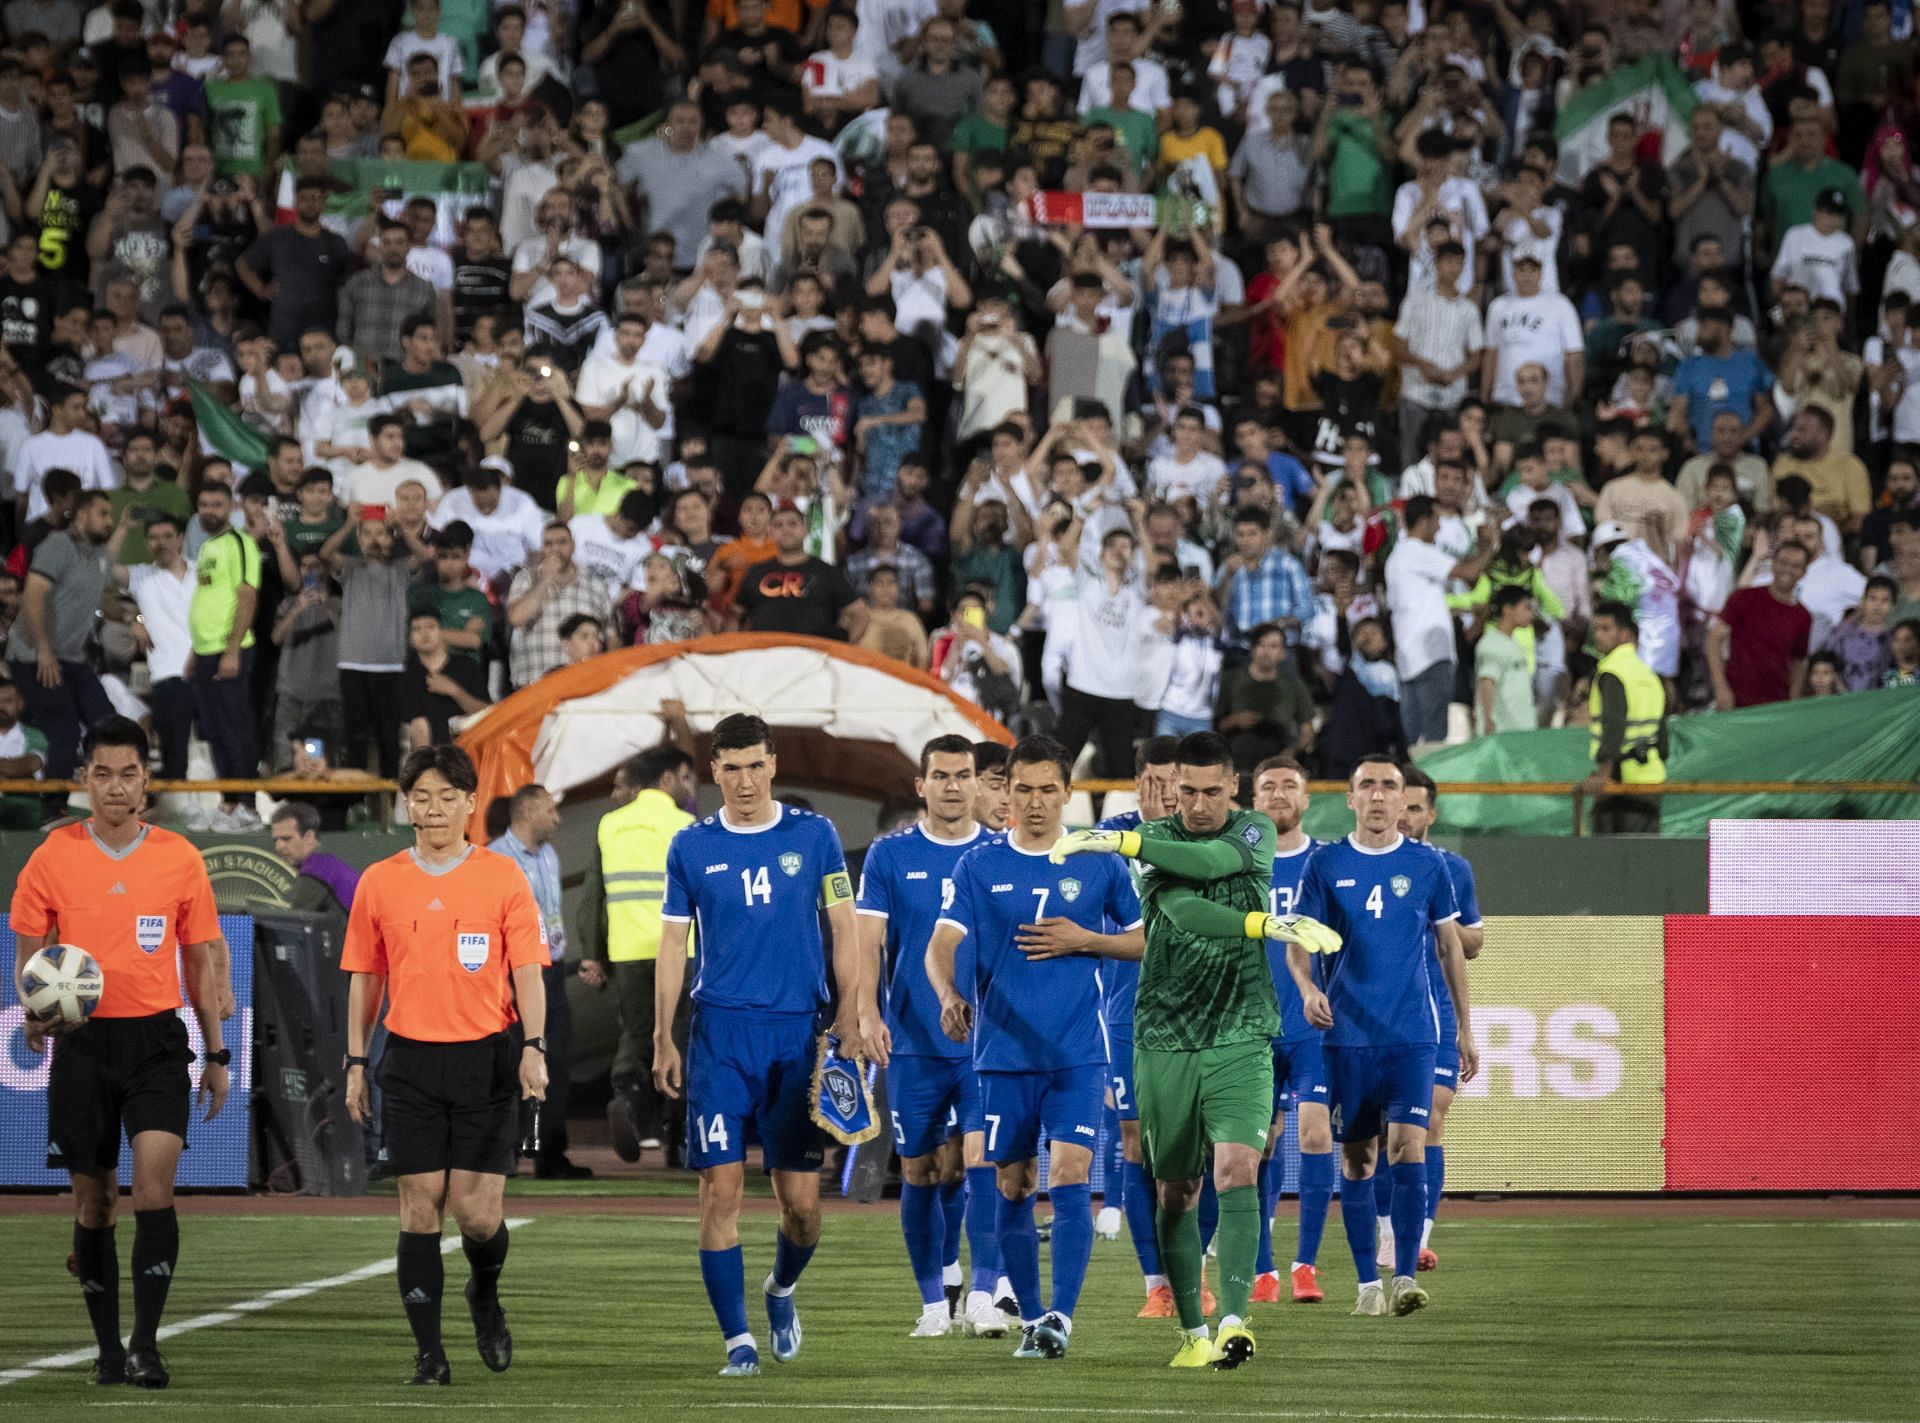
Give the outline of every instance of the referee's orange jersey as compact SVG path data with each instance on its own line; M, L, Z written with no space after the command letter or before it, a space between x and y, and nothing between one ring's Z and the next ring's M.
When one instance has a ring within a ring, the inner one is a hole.
M510 858L473 845L459 863L437 872L424 866L410 849L372 865L359 879L341 959L343 971L385 975L388 1030L406 1038L434 1042L471 1042L503 1031L515 1018L511 995L511 969L530 965L545 966L551 961L544 926L527 877Z
M11 903L11 925L17 935L52 935L56 941L86 949L103 967L103 993L94 1016L102 1018L142 1017L180 1009L183 1001L177 951L180 945L210 942L221 937L213 891L200 854L183 836L148 824L130 848L117 854L96 839L87 822L54 829L31 854L17 881Z

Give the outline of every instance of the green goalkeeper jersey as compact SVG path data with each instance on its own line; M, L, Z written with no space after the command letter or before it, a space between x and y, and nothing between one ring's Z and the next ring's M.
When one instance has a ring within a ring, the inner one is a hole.
M1194 896L1242 914L1267 912L1276 835L1272 822L1256 812L1239 810L1216 833L1199 835L1183 829L1178 816L1141 823L1142 851L1137 865L1146 941L1134 1014L1135 1045L1152 1050L1193 1050L1273 1038L1282 1030L1264 940L1201 935L1181 926ZM1183 862L1194 860L1196 851L1212 862L1213 878L1187 878L1152 864L1156 846L1165 844ZM1220 911L1210 911L1214 921L1226 922Z

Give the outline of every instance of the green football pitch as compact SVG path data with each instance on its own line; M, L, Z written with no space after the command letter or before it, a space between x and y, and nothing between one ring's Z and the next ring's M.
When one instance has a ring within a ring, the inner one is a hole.
M806 1333L801 1359L744 1382L715 1378L721 1346L698 1279L690 1200L648 1203L679 1215L635 1215L588 1195L561 1203L516 1191L508 1212L518 1223L503 1288L517 1350L510 1373L490 1376L476 1358L460 1290L465 1261L449 1255L447 1334L455 1384L432 1392L400 1387L412 1355L389 1265L396 1225L374 1199L356 1216L247 1215L248 1203L189 1203L168 1320L190 1325L163 1345L175 1382L164 1395L90 1389L73 1357L89 1343L80 1295L64 1269L70 1229L58 1216L0 1212L1 1413L63 1418L102 1408L156 1410L212 1421L245 1416L380 1418L398 1409L532 1417L788 1417L1366 1419L1626 1423L1630 1420L1887 1421L1920 1418L1920 1222L1906 1209L1875 1219L1796 1218L1793 1205L1710 1214L1610 1203L1561 1213L1464 1207L1440 1225L1432 1309L1406 1320L1349 1318L1354 1280L1336 1210L1322 1254L1326 1305L1255 1307L1258 1358L1234 1374L1170 1373L1171 1325L1137 1320L1139 1279L1127 1241L1099 1241L1069 1356L1060 1362L1016 1362L1000 1340L908 1341L918 1307L892 1212L830 1207L822 1247L797 1294ZM745 1221L750 1300L764 1351L766 1331L753 1287L770 1263L771 1217Z

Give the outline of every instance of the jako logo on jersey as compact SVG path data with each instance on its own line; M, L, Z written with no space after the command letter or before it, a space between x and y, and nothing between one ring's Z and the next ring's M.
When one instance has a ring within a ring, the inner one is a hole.
M802 857L796 852L787 852L780 855L778 861L779 867L790 877L797 875L802 865Z
M908 871L904 878L909 881L916 881L925 880L929 877L926 871Z
M1000 884L995 884L991 886L990 892L994 893L1011 892L1014 886L1010 883L1004 883Z
M1409 1114L1424 1118L1429 1115L1428 1109L1416 1107L1409 1107Z
M704 874L710 875L727 871L731 867L725 862L718 864L705 867Z
M1074 1128L1075 1134L1085 1135L1091 1137L1097 1136L1094 1128L1086 1125L1078 1125Z
M1410 879L1405 876L1393 876L1390 881L1390 886L1395 897L1405 897L1411 887Z
M165 915L139 915L136 921L136 941L139 948L144 952L150 955L158 951L165 939L168 923Z
M462 967L469 973L477 972L487 961L490 949L489 935L485 933L460 933L457 937L457 956Z
M1348 888L1355 887L1356 883L1354 879L1349 878L1336 880L1335 888Z
M1082 888L1081 883L1076 879L1066 879L1059 882L1059 888L1064 899L1070 903L1077 901Z

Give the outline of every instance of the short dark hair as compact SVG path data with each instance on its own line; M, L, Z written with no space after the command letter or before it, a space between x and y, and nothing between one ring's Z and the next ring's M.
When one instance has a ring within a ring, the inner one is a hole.
M725 750L741 750L763 745L772 750L774 746L774 737L771 727L761 718L753 714L737 713L723 718L715 727L711 736L711 750L716 755Z
M1414 495L1406 500L1403 507L1403 522L1405 527L1410 528L1416 526L1435 513L1436 507L1434 499L1427 495Z
M623 765L621 773L628 784L636 789L655 788L663 778L693 764L693 758L679 747L671 744L661 744L631 758Z
M1424 789L1427 793L1430 805L1437 802L1437 784L1431 776L1410 762L1405 762L1400 767L1405 789L1410 790L1417 788Z
M399 416L389 413L374 416L368 421L367 430L370 437L377 437L389 428L404 428L403 423Z
M1593 617L1605 616L1624 628L1637 634L1638 628L1637 617L1634 609L1626 603L1615 600L1603 600L1594 607Z
M1001 742L983 739L972 746L976 775L981 776L995 772L1005 773L1010 761L1010 748Z
M1209 767L1223 767L1231 771L1233 764L1232 748L1226 737L1214 731L1200 731L1187 734L1179 738L1175 751L1175 762L1182 766Z
M1168 735L1157 735L1145 739L1137 746L1135 756L1135 772L1137 776L1151 766L1175 764L1178 738Z
M284 821L293 821L296 832L301 835L318 833L321 827L321 817L319 811L312 804L301 801L291 801L283 804L273 812L268 824L276 825Z
M465 750L451 743L418 748L410 752L402 763L398 779L401 795L409 795L417 783L428 773L437 772L455 789L471 795L478 791L478 772L472 760Z
M1517 584L1505 584L1494 591L1489 602L1490 613L1496 616L1523 601L1531 599L1532 593L1529 587Z
M417 313L402 322L399 333L402 339L410 339L422 328L434 328L437 333L438 323L434 317L425 313Z
M137 721L118 715L110 715L93 724L87 731L82 745L82 765L91 763L96 752L104 748L121 747L133 750L144 768L150 755L150 744L147 734Z
M1030 735L1019 740L1008 755L1008 769L1017 764L1052 764L1060 770L1063 782L1070 786L1072 777L1072 769L1066 749L1059 741L1047 735Z
M490 799L483 813L484 833L488 841L498 839L507 833L511 826L512 796L497 796Z
M924 776L929 769L932 757L937 754L973 756L973 744L966 738L957 734L947 734L932 738L922 748L919 758L919 772Z
M563 641L569 639L584 626L592 625L601 629L604 635L605 625L602 619L590 613L580 612L571 615L560 624L557 630L559 638Z
M512 812L517 814L528 807L537 797L549 794L545 786L537 782L531 782L517 788L509 799Z

